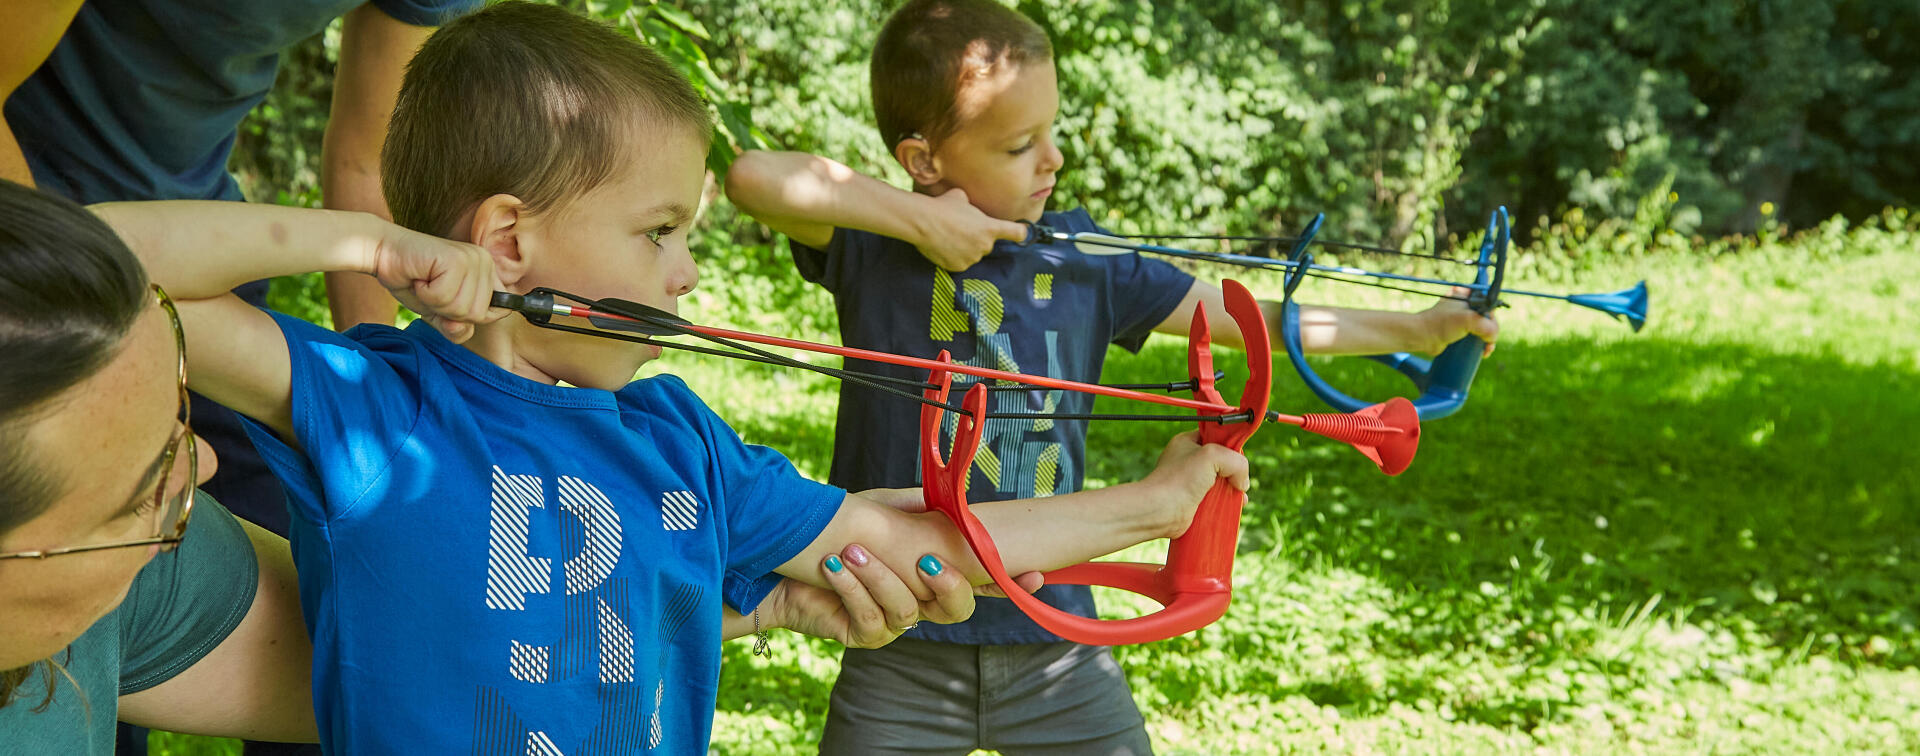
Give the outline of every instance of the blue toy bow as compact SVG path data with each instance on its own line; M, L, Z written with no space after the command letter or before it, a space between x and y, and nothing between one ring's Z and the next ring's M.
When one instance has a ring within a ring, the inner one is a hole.
M1357 276L1411 283L1462 287L1470 292L1463 298L1471 309L1484 315L1503 305L1502 294L1559 299L1622 318L1637 332L1644 326L1648 308L1646 281L1618 292L1565 295L1503 288L1510 237L1510 222L1505 206L1492 213L1476 262L1476 276L1472 283L1316 264L1308 248L1315 244L1405 255L1399 251L1314 239L1324 221L1324 214L1316 215L1298 237L1219 237L1159 235L1129 237L1086 232L1068 233L1033 224L1025 244L1068 242L1084 253L1108 255L1141 252L1286 271L1281 334L1288 356L1307 387L1329 405L1344 412L1352 412L1377 404L1342 393L1318 375L1306 360L1301 343L1298 306L1293 295L1305 277L1314 276L1355 283L1367 283L1339 276ZM1422 394L1413 403L1423 421L1453 415L1466 401L1486 344L1471 333L1447 347L1431 361L1406 353L1371 355L1367 358L1388 365L1409 378ZM1141 239L1195 239L1206 238L1293 243L1287 259L1190 250L1137 241ZM1450 296L1410 289L1399 289L1434 296Z

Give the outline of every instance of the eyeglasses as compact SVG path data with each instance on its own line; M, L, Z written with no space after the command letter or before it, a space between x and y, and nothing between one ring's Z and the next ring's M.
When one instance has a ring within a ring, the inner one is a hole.
M152 284L152 289L168 317L175 338L178 358L177 371L179 390L178 430L170 439L162 456L159 483L153 496L153 535L135 540L73 547L0 553L0 559L42 559L60 555L158 544L162 551L171 551L183 539L193 508L195 487L192 479L198 469L197 442L190 426L190 403L186 380L185 335L175 304L158 284ZM189 481L179 492L169 495L171 479L179 451L185 443Z

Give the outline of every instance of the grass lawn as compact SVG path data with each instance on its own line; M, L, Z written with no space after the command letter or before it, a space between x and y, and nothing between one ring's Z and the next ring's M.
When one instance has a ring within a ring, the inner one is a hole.
M1514 297L1497 353L1484 364L1465 410L1426 427L1418 460L1402 477L1386 479L1352 451L1276 425L1248 446L1257 483L1245 512L1233 609L1214 627L1168 642L1117 649L1162 754L1561 752L1755 753L1920 752L1920 450L1920 255L1914 235L1828 229L1792 243L1769 243L1722 256L1663 254L1566 264L1521 257L1510 285L1552 291L1605 291L1646 278L1654 293L1651 322L1640 335L1586 309ZM771 661L749 656L747 643L727 644L713 750L726 754L811 753L837 666L833 644L787 636ZM668 362L750 440L788 451L805 470L825 476L835 387L807 376L674 354ZM1095 423L1088 462L1091 485L1118 483L1146 470L1170 431L1164 424ZM1184 367L1182 344L1167 338L1136 355L1112 354L1107 381L1170 380ZM1401 388L1397 374L1359 360L1322 360L1322 373L1352 393L1379 398ZM1421 305L1395 294L1310 282L1308 300L1403 309ZM1274 406L1286 412L1324 410L1287 372L1278 375ZM816 322L829 306L818 296L787 304L795 322ZM217 742L175 738L160 753L222 753ZM1103 604L1116 615L1150 608L1111 594ZM1101 410L1138 411L1103 399Z

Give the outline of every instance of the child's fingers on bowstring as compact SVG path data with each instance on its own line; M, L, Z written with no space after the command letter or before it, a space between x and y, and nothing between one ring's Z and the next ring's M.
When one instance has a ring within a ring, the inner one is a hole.
M441 318L469 323L489 323L508 315L511 311L492 307L492 293L500 287L490 259L477 258L462 260L461 264L431 280L417 281L415 297Z
M995 237L1002 240L1017 242L1025 241L1028 235L1027 226L1012 221L1000 221L995 228Z
M463 276L457 299L458 307L449 313L464 321L479 324L495 322L511 314L511 309L492 307L493 292L506 288L501 285L490 262L471 270Z

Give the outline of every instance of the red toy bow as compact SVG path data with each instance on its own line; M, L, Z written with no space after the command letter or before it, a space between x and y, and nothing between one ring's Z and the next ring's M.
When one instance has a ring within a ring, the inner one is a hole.
M1100 585L1142 594L1164 605L1162 610L1134 619L1102 620L1078 616L1056 609L1022 590L1007 572L990 534L968 508L966 492L970 466L981 437L987 397L985 386L976 384L964 397L964 413L955 432L952 460L942 460L938 445L942 410L930 404L921 407L922 467L927 505L953 520L993 579L1027 615L1053 634L1087 645L1118 645L1150 642L1182 635L1210 624L1223 615L1231 600L1231 575L1245 493L1219 479L1203 498L1187 531L1170 542L1166 565L1094 561L1046 573L1048 584ZM1350 443L1392 476L1406 469L1419 443L1418 417L1409 401L1397 398L1352 415L1280 416L1307 431ZM1250 292L1230 279L1224 283L1227 310L1245 334L1249 374L1237 411L1251 420L1240 423L1201 421L1198 440L1241 451L1266 417L1271 377L1271 358L1264 317ZM1203 306L1196 310L1190 331L1189 374L1194 379L1195 397L1216 405L1225 405L1214 385L1209 327ZM927 397L945 404L950 389L946 370L935 370Z

